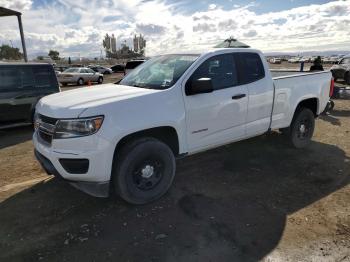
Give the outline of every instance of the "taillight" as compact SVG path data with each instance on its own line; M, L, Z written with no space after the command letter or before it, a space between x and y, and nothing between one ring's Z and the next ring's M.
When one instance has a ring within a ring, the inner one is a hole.
M333 96L334 88L334 82L335 84L334 79L332 76L331 81L329 93L329 97L332 97Z

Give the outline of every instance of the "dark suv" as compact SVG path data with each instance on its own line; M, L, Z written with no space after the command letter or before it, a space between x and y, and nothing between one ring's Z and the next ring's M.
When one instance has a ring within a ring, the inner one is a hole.
M15 63L0 63L0 129L15 126L21 124L32 123L36 103L44 96L61 91L52 65L48 64Z

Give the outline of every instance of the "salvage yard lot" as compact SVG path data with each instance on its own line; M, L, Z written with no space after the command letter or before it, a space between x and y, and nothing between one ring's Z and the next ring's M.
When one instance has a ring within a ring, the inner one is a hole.
M312 145L308 149L300 150L290 148L283 135L277 132L222 147L177 161L178 167L174 183L169 192L160 200L144 206L131 206L117 198L101 199L91 197L54 178L47 176L34 159L30 127L12 129L0 132L0 261L214 261L350 261L350 92L343 91L335 101L336 107L331 115L322 115L317 121Z

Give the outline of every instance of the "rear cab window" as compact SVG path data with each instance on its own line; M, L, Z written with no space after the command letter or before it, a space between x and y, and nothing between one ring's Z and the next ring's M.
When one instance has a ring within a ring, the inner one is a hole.
M33 70L36 86L36 88L41 89L50 90L54 90L54 91L58 90L58 85L56 76L53 70L50 66L35 66L34 65Z
M42 89L47 90L58 91L59 87L57 81L56 76L53 70L50 66L26 65L10 65L8 66L0 66L0 92L11 92L26 91L41 92Z
M240 85L254 82L264 78L265 76L265 72L263 64L259 55L260 54L247 52L243 52L241 53L235 53L235 57L238 63L238 80Z

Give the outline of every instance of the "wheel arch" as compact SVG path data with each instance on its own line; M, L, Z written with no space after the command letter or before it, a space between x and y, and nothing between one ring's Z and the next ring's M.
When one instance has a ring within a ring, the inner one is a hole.
M179 155L179 137L177 132L175 128L170 126L158 126L160 127L155 127L142 130L131 133L124 136L120 139L116 145L114 155L116 155L120 150L123 146L130 142L139 138L146 137L151 137L159 140L168 145L173 152L175 156Z
M313 113L316 118L318 114L319 102L318 98L314 97L312 97L310 98L302 99L297 105L294 111L293 117L294 119L294 117L300 108L306 108L310 109Z

